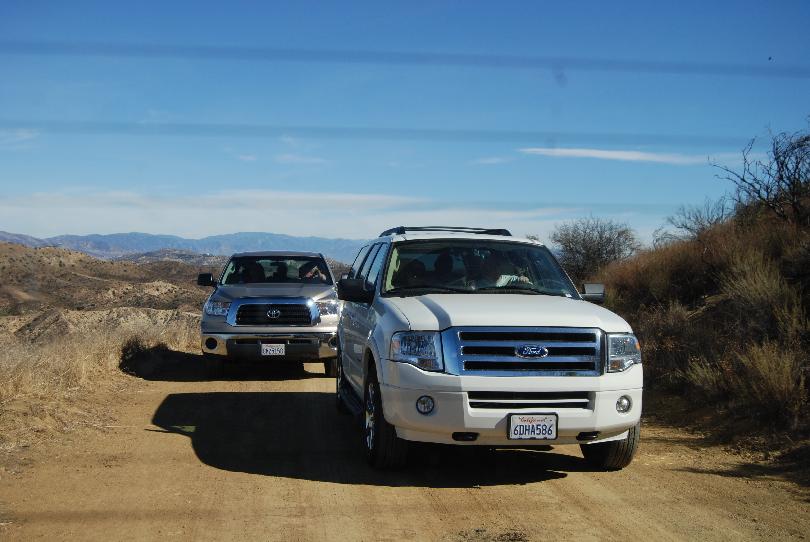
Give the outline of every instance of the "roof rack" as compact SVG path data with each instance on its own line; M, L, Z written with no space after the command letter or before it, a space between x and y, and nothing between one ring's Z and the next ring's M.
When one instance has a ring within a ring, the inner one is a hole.
M495 229L479 228L463 227L441 226L433 226L411 227L399 226L384 231L378 236L381 237L392 235L401 235L410 232L455 232L477 234L488 235L511 236L510 230L504 229Z

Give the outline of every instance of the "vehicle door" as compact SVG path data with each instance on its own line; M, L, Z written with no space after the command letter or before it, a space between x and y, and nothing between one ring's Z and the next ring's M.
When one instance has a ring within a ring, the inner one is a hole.
M354 367L357 365L356 358L362 356L363 348L356 327L356 316L360 303L344 301L339 326L339 336L342 358L342 365L344 373L348 381L353 382L350 376ZM370 260L380 245L376 244L363 247L359 253L349 273L347 278L359 278L364 267L371 264Z
M354 323L357 336L363 346L367 345L377 320L377 310L378 304L373 301L368 304L357 304ZM361 272L365 271L364 277L368 284L368 288L375 292L375 299L378 291L377 287L383 266L385 262L388 250L388 244L382 244L373 257L370 265L364 265ZM364 371L362 350L357 360L357 366L352 368L354 382L358 389L363 389L365 376Z

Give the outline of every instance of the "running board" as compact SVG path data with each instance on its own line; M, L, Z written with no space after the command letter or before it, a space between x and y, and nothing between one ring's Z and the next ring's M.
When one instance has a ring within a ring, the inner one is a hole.
M355 417L361 417L363 410L362 402L348 386L344 384L340 390L341 398L344 404Z

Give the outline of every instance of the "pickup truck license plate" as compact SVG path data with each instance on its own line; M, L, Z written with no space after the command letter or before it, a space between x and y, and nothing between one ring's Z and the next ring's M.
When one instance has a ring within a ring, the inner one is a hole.
M285 356L285 344L261 344L261 356Z
M515 440L553 440L557 438L557 414L549 413L551 414L512 414L509 416L508 433L508 438Z

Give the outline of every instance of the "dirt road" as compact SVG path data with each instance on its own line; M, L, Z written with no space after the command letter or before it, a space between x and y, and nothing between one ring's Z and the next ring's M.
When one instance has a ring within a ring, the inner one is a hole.
M334 412L333 379L324 378L317 365L307 366L307 372L238 368L227 380L207 382L195 368L196 356L180 357L173 369L149 380L135 382L114 401L106 430L79 432L27 454L24 467L2 473L0 480L0 540L106 539L257 540L490 540L510 541L557 539L597 540L772 539L802 538L810 533L810 502L805 489L785 480L741 474L738 458L717 448L708 448L690 434L648 423L643 427L641 452L628 470L612 473L590 472L573 446L540 451L500 451L487 455L464 450L422 449L413 465L403 472L383 473L370 470L365 463L353 419Z

